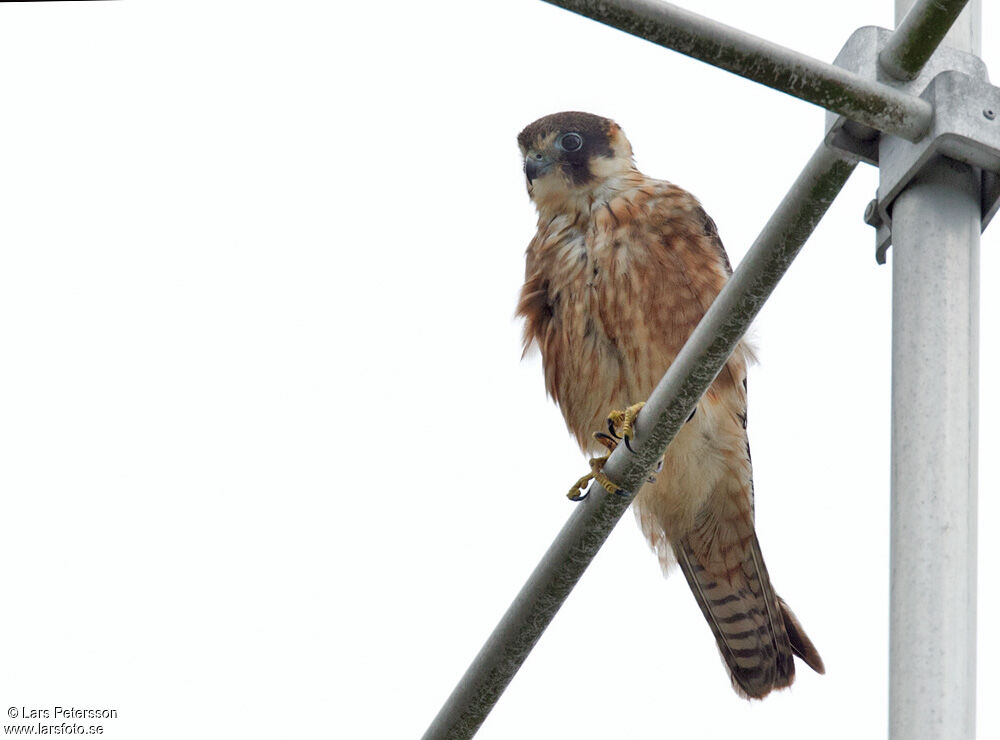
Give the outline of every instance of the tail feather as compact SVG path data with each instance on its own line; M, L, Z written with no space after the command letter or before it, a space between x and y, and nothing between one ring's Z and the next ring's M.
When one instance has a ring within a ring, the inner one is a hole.
M804 631L800 623L786 603L781 597L776 597L782 613L785 627L793 653L817 673L825 674L825 666L817 650Z
M761 699L774 690L789 686L794 681L795 669L792 655L797 655L816 671L822 673L823 665L818 653L785 602L774 594L755 535L751 539L746 558L735 571L724 576L715 575L699 559L687 538L682 538L674 547L675 555L700 607L716 638L721 656L729 671L734 689L745 698Z

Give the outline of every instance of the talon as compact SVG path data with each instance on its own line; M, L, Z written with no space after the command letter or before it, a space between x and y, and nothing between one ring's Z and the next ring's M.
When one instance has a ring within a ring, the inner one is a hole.
M644 407L645 403L637 403L623 410L616 410L611 412L608 417L608 427L612 434L615 438L624 440L627 449L634 454L635 451L631 445L631 439L633 435L634 425L640 411ZM619 428L621 432L620 437L617 432Z
M567 493L567 498L572 501L577 502L583 501L588 495L585 489L588 482L594 477L592 473L581 477Z
M602 457L593 458L589 461L592 469L592 478L605 488L610 493L628 496L629 494L611 481L603 472L603 466L611 455L606 455Z
M622 430L622 437L626 439L632 436L634 425L642 408L644 407L645 402L634 404L621 412L622 416L621 426Z
M614 484L603 472L603 466L611 455L605 455L600 457L591 458L589 462L591 468L591 472L580 478L568 492L566 497L573 501L581 501L587 497L587 493L579 494L591 480L595 480L609 492L629 498L630 493Z
M635 422L645 403L637 403L623 410L612 410L607 417L607 432L595 432L592 438L610 451L617 449L618 441L623 440L627 449L634 454L636 450L630 445ZM566 495L571 501L580 501L587 497L580 494L589 481L595 480L610 492L628 498L633 494L617 486L604 475L603 466L610 455L590 459L591 473L579 479ZM650 482L654 482L656 478L650 477ZM621 437L617 432L621 428Z
M602 432L597 432L593 434L593 438L607 448L612 451L617 448L618 441L610 436Z
M607 420L607 424L610 436L617 440L622 438L616 434L615 427L615 421L613 416L609 416Z
M629 492L624 489L617 486L600 471L597 471L593 476L595 480L611 493L627 498L631 495Z

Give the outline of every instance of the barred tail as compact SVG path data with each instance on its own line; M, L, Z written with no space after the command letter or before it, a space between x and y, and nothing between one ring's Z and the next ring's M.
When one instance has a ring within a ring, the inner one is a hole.
M757 540L754 533L744 561L734 571L723 578L713 574L700 562L687 537L680 540L673 548L680 566L716 638L721 655L729 671L734 689L745 698L763 698L773 690L789 686L794 680L794 654L817 672L824 673L824 667L820 656L790 609L773 591Z

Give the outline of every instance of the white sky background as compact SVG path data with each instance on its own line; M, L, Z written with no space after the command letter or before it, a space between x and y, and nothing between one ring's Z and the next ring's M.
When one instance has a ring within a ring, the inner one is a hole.
M0 6L0 486L3 493L0 707L117 707L104 732L110 738L400 738L420 736L573 508L562 493L587 467L544 391L538 357L520 361L520 325L512 318L535 214L525 192L515 136L525 124L546 113L576 108L614 117L627 130L642 170L691 189L713 217L736 264L822 137L820 109L533 0L503 2L363 3L152 0L110 3L13 3ZM887 688L890 268L877 266L862 210L876 189L876 171L861 165L761 315L754 328L762 359L749 383L759 534L773 582L797 613L827 662L826 677L801 667L795 688L750 705L733 695L709 630L679 573L664 581L630 514L622 521L483 727L479 738L867 737L885 736ZM1000 230L982 240L979 737L1000 737L997 624L1000 620L998 505L1000 318ZM892 26L892 3L704 0L684 6L828 61L858 25ZM984 56L997 74L1000 16L986 2Z

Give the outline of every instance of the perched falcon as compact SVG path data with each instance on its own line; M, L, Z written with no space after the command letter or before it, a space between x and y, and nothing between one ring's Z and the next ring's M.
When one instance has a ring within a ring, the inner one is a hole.
M714 223L691 194L669 182L649 178L636 169L630 144L617 123L585 112L563 112L544 117L527 126L518 137L529 194L538 211L538 228L526 252L526 276L517 312L523 318L525 349L536 344L542 356L546 386L585 453L597 451L610 413L647 399L732 272ZM793 654L819 673L825 672L820 656L786 603L772 589L754 529L752 469L746 429L746 369L752 350L742 341L666 451L661 472L637 494L634 505L641 528L665 568L677 560L713 633L738 695L757 699L794 681Z

